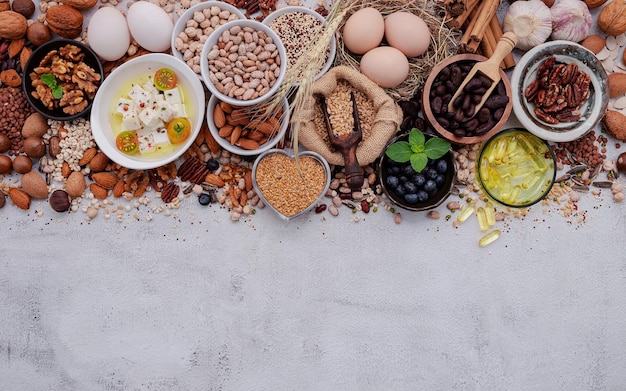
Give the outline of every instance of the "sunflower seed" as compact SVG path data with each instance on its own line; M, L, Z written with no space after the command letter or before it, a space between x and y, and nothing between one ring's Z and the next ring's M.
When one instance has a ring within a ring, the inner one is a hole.
M611 188L613 184L613 182L609 181L595 181L591 184L593 184L593 186L600 188Z
M601 164L597 164L593 169L589 178L592 180L594 180L599 174L602 168L602 166Z
M572 186L571 185L572 190L579 191L584 192L582 191L587 191L589 190L588 186L584 185L580 185L576 184Z
M555 179L556 184L557 183L561 183L570 180L571 176L572 175L566 174L565 174Z
M587 165L583 164L579 164L579 165L572 166L566 173L571 175L580 173L588 169L589 168Z

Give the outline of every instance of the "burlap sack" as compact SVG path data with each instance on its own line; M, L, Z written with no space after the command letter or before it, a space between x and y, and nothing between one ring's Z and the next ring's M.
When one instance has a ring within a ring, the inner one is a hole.
M330 164L343 166L344 162L341 153L334 149L321 136L315 125L315 107L318 95L329 96L337 86L338 81L344 80L356 89L364 93L372 101L376 114L369 136L361 141L357 148L357 158L361 166L372 163L379 156L386 144L395 134L399 128L402 121L402 110L392 98L380 87L360 72L346 66L338 66L331 69L314 83L312 87L312 96L307 99L302 110L296 117L300 124L298 140L306 149L316 152L323 156Z

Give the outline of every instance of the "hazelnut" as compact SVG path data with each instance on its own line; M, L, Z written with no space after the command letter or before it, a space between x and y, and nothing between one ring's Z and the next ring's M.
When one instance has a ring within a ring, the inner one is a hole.
M24 155L17 155L13 160L13 169L17 172L21 174L23 174L31 171L32 169L32 161L28 156Z
M44 142L42 138L34 136L30 136L25 139L23 144L23 148L26 155L32 158L39 158L45 155L46 151L46 147Z
M67 192L61 189L57 189L51 193L48 200L50 205L52 209L58 212L63 212L68 211L71 205L71 199Z
M5 134L0 134L0 153L3 153L8 151L11 147L11 141L9 137Z
M39 46L51 40L52 36L51 32L48 26L41 22L34 22L27 28L26 35L28 40L35 46Z
M34 14L35 10L35 3L31 0L13 0L12 5L12 10L23 15L24 17L29 18Z
M618 157L616 161L616 167L619 171L624 172L626 172L626 152L622 152Z
M0 175L9 173L11 171L12 167L12 161L10 157L6 155L0 155Z

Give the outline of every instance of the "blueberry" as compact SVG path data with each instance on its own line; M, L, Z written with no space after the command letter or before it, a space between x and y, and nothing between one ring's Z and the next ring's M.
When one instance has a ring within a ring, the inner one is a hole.
M211 196L207 193L201 193L198 197L198 201L200 205L207 205L211 203Z
M418 195L416 194L406 194L404 197L405 202L409 204L414 204L418 203Z
M401 171L403 175L409 176L416 172L415 171L412 167L410 163L406 163L401 167Z
M406 194L414 194L417 192L417 188L415 184L412 182L409 181L403 184L404 188Z
M208 170L212 172L218 169L220 165L219 161L216 159L212 158L208 160L205 165Z
M412 176L411 180L417 187L421 187L425 184L426 180L426 179L422 174L418 173L417 173Z
M423 190L429 193L437 189L437 187L436 183L432 180L427 180L423 187Z
M405 175L402 175L398 177L398 180L400 184L404 184L409 181L409 177L408 179Z
M441 187L444 184L445 180L445 176L440 174L435 177L434 181L437 186L437 187Z
M394 166L389 166L387 169L387 174L391 176L396 176L400 174L400 167L393 165Z
M398 186L399 184L398 177L394 176L388 176L385 182L388 187L395 190Z
M444 174L447 170L448 169L448 165L446 161L442 159L438 159L435 166L436 171L440 174Z
M426 191L422 190L421 190L416 193L417 198L418 202L422 203L427 201L429 197L428 193Z
M426 173L426 177L429 179L434 179L438 174L438 172L433 168L429 168Z
M399 186L394 190L397 196L403 198L405 194L406 193L403 186Z

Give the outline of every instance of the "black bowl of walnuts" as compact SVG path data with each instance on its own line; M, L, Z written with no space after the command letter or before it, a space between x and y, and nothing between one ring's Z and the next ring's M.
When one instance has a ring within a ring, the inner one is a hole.
M56 39L43 44L33 51L24 68L24 75L22 79L22 87L29 103L35 110L47 118L62 121L70 120L85 116L89 113L94 98L98 89L104 78L104 72L102 64L95 53L87 46L77 41L69 39Z
M443 203L452 192L456 175L455 161L449 141L429 134L425 134L413 127L409 132L403 133L390 140L378 160L377 172L383 192L394 204L410 211L423 211L435 208Z

